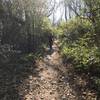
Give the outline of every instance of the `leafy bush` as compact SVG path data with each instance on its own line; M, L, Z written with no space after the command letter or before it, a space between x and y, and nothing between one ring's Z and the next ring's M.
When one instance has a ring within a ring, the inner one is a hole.
M80 46L79 44L75 44L75 45L72 46L74 47L66 46L67 45L63 46L62 50L63 52L61 53L65 56L66 56L67 59L72 58L73 58L73 63L78 66L75 67L86 69L90 67L89 66L97 64L95 65L99 65L100 61L100 56L99 55L98 48L94 46L94 47L89 48L84 46Z
M61 30L62 28L63 32L63 36L66 40L66 42L71 43L72 43L76 42L86 34L88 33L86 32L92 33L92 26L90 22L86 20L81 21L81 19L77 18L78 19L73 19L66 23L64 22L60 24L62 25L59 25L59 29Z
M8 64L9 62L13 62L11 63L18 61L16 60L20 58L21 51L15 50L13 50L12 46L8 44L3 44L5 45L1 45L0 48L0 62L1 66L3 64Z
M75 66L75 68L82 69L89 69L93 68L90 66L95 66L95 70L97 66L99 66L100 66L100 55L100 51L99 47L96 46L94 36L95 38L94 30L93 32L92 26L90 22L86 20L82 20L82 23L80 19L75 19L77 20L72 20L65 24L61 24L60 28L62 28L64 37L59 39L61 40L61 42L60 47L61 45L60 49L61 47L62 55L65 57L63 58L69 61L68 59L71 59L72 62ZM100 67L99 67L99 69L100 71Z

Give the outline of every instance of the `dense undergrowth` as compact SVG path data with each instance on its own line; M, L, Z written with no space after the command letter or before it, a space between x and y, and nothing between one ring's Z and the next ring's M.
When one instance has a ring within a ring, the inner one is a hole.
M61 32L63 32L59 35L60 41L60 47L61 53L64 59L64 63L72 63L76 71L83 73L89 74L92 78L97 90L100 91L100 49L97 45L96 43L94 30L92 24L87 20L83 20L78 18L70 20L66 23L62 22L58 27L60 31Z

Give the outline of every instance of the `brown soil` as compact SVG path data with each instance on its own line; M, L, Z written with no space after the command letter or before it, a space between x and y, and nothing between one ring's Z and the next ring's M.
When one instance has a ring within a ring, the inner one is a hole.
M0 86L1 90L0 90L2 94L0 96L1 99L0 100L100 100L100 99L97 99L96 92L88 88L88 78L86 78L86 75L78 75L75 73L73 68L71 64L68 64L64 65L62 59L62 58L58 52L59 52L59 50L56 44L57 41L56 41L53 46L53 50L51 51L47 51L47 52L43 59L39 60L36 61L35 69L33 64L30 68L25 67L25 69L21 71L21 74L23 77L21 78L19 79L20 76L20 73L17 73L17 76L19 75L19 77L15 77L12 78L5 81L5 79L9 78L7 76L6 74L4 81L4 82L8 83L8 80L12 80L10 81L14 83L13 84L9 83L9 84L2 83L2 86ZM21 81L17 81L18 84L15 84L15 82L16 78L18 79ZM4 75L8 72L5 73L1 75ZM2 79L0 82L1 82L4 80ZM7 73L11 74L10 72ZM22 78L24 77L24 79L22 79ZM13 70L12 73L13 75ZM23 73L25 74L22 74ZM4 76L3 77L4 79Z

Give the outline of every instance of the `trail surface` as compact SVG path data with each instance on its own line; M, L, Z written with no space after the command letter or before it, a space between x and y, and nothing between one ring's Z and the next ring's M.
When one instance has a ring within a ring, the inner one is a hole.
M48 54L41 60L37 61L37 70L39 75L38 77L34 77L34 74L33 76L29 76L30 84L30 88L29 95L28 93L25 97L26 100L74 100L78 99L76 97L75 91L72 90L68 82L66 82L65 82L64 78L65 78L64 74L66 73L66 70L64 66L63 67L62 59L59 54L58 52L58 48L57 45L53 45L53 51L48 56ZM67 81L67 77L66 80Z
M82 87L78 87L83 85L84 86L86 85L86 81L85 81L79 77L73 77L74 73L73 74L73 70L70 64L67 65L67 67L64 66L62 60L62 59L58 52L59 50L56 44L57 40L53 46L53 51L46 54L46 56L41 60L37 61L37 66L36 71L38 72L38 76L37 76L34 74L30 76L29 77L29 85L30 89L28 93L28 94L25 95L24 99L27 100L96 100L96 96L95 95L93 91L93 93L88 91L83 90L81 94L81 88L84 88ZM77 84L73 83L76 82Z
M28 64L28 63L23 65L22 61L21 63L20 61L19 64L14 62L14 64L8 64L5 66L0 66L0 100L100 100L100 98L97 97L97 92L92 89L89 88L92 86L92 82L89 81L88 75L84 74L76 74L73 66L69 63L68 62L64 64L63 60L59 53L59 50L57 44L58 44L57 41L55 41L53 46L53 50L51 51L48 50L50 49L46 49L45 55L41 60L37 60L36 63Z

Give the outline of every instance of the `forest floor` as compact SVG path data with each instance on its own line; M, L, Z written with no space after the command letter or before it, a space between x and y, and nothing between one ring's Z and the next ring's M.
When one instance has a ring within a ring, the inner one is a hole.
M0 70L2 74L1 77L3 77L1 81L0 79L0 100L100 100L97 96L95 91L89 88L89 83L88 76L84 74L81 74L79 75L75 73L74 69L70 63L68 64L63 64L63 60L61 56L60 55L59 50L57 45L57 41L56 40L53 46L53 50L51 51L50 52L47 48L45 55L42 59L36 61L36 65L29 68L27 66L19 72L16 73L17 77L14 77L15 76L15 72L14 71L6 72L2 73L3 70ZM13 75L12 76L12 77L9 77L9 74ZM27 73L28 69L30 73L30 74ZM20 79L20 72L22 76ZM17 80L15 85L15 81L17 78ZM22 67L18 68L21 69L21 68ZM23 78L24 76L24 80ZM8 82L9 81L11 82Z

